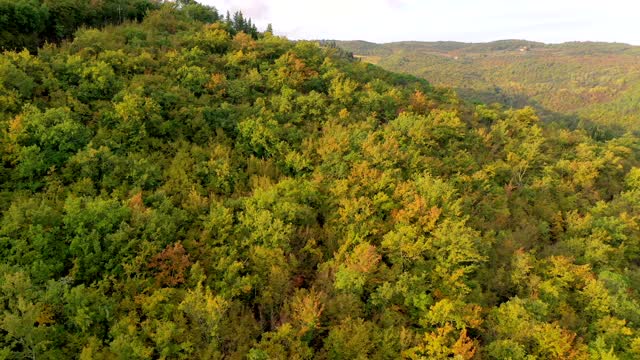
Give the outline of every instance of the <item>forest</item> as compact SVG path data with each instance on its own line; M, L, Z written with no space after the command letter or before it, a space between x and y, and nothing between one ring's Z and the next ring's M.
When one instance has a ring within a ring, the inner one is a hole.
M631 131L601 137L582 127L563 127L548 120L533 107L478 103L418 77L390 72L353 56L349 51L323 42L289 40L274 35L271 27L261 32L241 13L222 17L215 8L191 2L121 2L146 8L140 17L79 17L54 40L47 24L61 24L51 7L63 1L0 0L0 15L32 8L48 9L40 28L4 27L0 61L0 359L628 359L640 359L640 139ZM64 0L95 12L112 1ZM2 15L0 21L18 22L18 17Z
M605 138L631 131L637 132L640 121L640 47L617 43L573 42L558 44L545 44L536 42L516 40L503 40L489 43L431 42L403 42L384 44L377 44L360 41L331 42L351 52L364 61L376 64L392 71L404 72L427 79L435 85L455 88L460 96L470 101L490 104L496 102L512 107L533 106L548 122L553 121L564 127L588 129L594 135Z

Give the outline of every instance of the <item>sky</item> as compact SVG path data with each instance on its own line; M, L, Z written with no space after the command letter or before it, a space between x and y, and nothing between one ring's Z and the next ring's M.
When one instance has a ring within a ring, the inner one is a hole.
M569 41L595 41L618 42L640 45L640 1L632 0L320 0L198 0L202 3L215 6L221 12L240 10L254 20L261 31L272 22L275 33L293 40L304 39L363 40L380 43L396 41L444 41L483 42L506 39L523 39L548 43L557 43Z

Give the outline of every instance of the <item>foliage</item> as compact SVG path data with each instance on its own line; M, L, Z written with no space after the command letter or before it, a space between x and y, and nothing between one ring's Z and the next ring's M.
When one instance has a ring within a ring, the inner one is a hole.
M356 59L335 47L275 37L271 31L259 34L244 16L218 20L217 11L189 0L159 6L137 22L78 30L73 40L39 48L38 54L9 51L0 55L0 290L0 358L163 359L425 359L533 359L638 358L640 354L640 140L632 134L604 139L542 122L534 108L505 109L497 105L474 105L459 99L451 89L437 88L418 78L391 73ZM496 51L508 51L513 44L499 43ZM74 1L56 2L59 10Z

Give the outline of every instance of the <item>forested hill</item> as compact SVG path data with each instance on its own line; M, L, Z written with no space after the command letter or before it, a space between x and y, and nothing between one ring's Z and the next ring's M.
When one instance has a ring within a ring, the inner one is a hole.
M528 105L534 106L547 120L563 120L564 124L589 126L599 124L601 129L620 133L627 130L640 132L640 47L625 44L577 42L552 45L518 40L507 40L487 43L431 42L403 42L384 44L376 44L360 41L336 42L339 46L359 56L365 61L375 63L389 70L403 72L426 78L436 85L456 88L462 98L489 103L495 102L517 107Z
M353 58L339 49L307 41L291 42L267 32L248 34L228 20L207 23L180 4L166 3L147 13L142 21L79 29L70 40L38 48L37 53L8 51L0 55L0 354L2 359L508 359L638 359L640 353L640 140L630 134L600 142L584 131L548 127L532 108L503 110L498 107L466 104L453 93L411 76L395 74Z

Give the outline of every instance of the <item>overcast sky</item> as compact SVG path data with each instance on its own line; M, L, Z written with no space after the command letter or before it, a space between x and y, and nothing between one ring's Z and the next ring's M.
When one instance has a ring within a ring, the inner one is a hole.
M321 0L198 0L203 3L214 6L222 12L240 10L251 17L261 30L269 23L273 24L276 34L286 36L291 39L314 39L365 40L375 42L414 40L428 41L449 40L472 42L482 42L503 39L522 39L552 43L571 41L595 41L622 42L640 45L640 1L634 0Z

